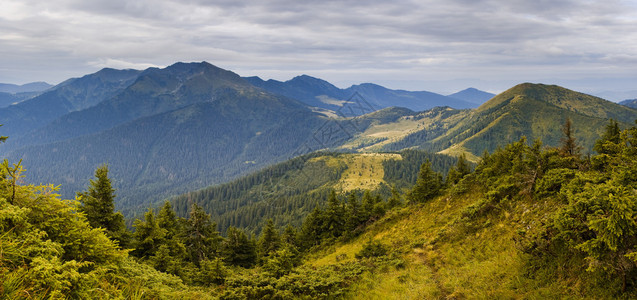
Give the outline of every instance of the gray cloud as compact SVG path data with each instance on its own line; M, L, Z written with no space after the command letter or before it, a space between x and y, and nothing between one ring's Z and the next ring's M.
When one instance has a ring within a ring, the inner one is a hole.
M146 0L132 1L120 0L98 1L67 0L53 1L25 0L0 0L3 8L0 12L0 82L20 82L44 80L56 83L71 76L80 76L106 66L139 68L169 65L176 61L206 61L238 72L242 75L257 75L268 78L285 79L298 74L305 73L343 84L373 81L399 88L445 91L460 88L472 77L477 82L503 82L499 89L504 89L510 81L538 81L560 78L574 82L579 79L594 83L594 78L637 78L637 6L629 1L507 0L387 1L270 1Z

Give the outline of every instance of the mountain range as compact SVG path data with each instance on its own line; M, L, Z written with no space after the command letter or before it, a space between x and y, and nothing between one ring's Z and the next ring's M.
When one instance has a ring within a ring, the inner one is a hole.
M47 89L53 87L47 83L43 82L34 82L21 85L10 84L4 83L0 83L0 108L6 107L10 105L15 104L34 97L40 94Z
M392 90L373 84L362 84L340 89L326 81L305 75L283 82L252 77L243 78L233 72L203 63L178 63L162 69L150 68L143 71L104 69L96 73L68 80L31 99L0 109L1 130L9 139L0 149L12 162L22 158L31 182L46 182L62 186L61 195L68 197L85 188L95 168L108 162L118 195L118 206L130 214L165 198L234 179L276 163L319 150L354 152L400 151L404 149L418 149L452 155L467 154L470 160L477 161L479 155L526 136L530 140L540 138L546 145L557 146L561 136L560 128L567 117L573 121L576 137L585 151L591 151L592 145L609 118L616 119L623 128L637 119L637 110L556 86L524 83L495 96L472 88L447 96L424 91L416 92Z
M468 108L474 108L495 95L474 89L468 89L448 96L426 91L416 91L394 90L370 83L354 85L346 89L341 89L326 81L306 75L301 75L287 81L283 82L270 79L265 81L258 77L245 77L247 81L270 92L298 100L310 106L329 110L338 111L353 95L357 95L375 110L390 107L402 107L417 111L427 110L437 106L447 106L459 109ZM344 116L350 117L355 115L343 111Z
M48 89L54 86L44 82L32 82L26 84L20 85L4 83L0 83L0 92L15 94L29 92L40 92Z

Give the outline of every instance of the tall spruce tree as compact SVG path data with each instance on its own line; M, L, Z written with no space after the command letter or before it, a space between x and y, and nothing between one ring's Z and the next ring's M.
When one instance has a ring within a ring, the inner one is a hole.
M616 154L622 148L619 146L620 140L620 135L621 133L618 122L610 118L609 124L606 125L605 131L601 138L597 140L593 148L593 149L600 154Z
M306 217L303 221L300 232L299 237L299 244L301 247L301 249L308 249L319 244L320 242L320 237L324 234L323 231L326 226L324 224L324 217L325 213L319 207L315 207Z
M458 158L456 166L452 167L449 171L446 180L447 184L455 184L459 182L462 178L471 172L471 167L468 162L464 153Z
M281 236L281 240L283 244L286 244L291 246L298 247L298 233L296 229L292 225L288 224L284 230Z
M442 176L438 173L432 170L430 161L427 158L427 161L421 165L417 181L413 188L407 195L409 202L413 203L422 202L426 201L431 199L439 194L442 188Z
M341 203L338 199L334 190L332 190L329 195L326 209L324 212L323 223L321 224L325 227L322 232L327 235L336 237L341 235L343 231L344 223L344 212L343 207Z
M347 217L345 220L345 229L344 227L346 233L351 235L356 229L360 224L361 220L362 214L360 205L358 201L358 197L356 195L355 191L352 191L349 195L347 199L346 210Z
M148 209L144 216L144 222L138 219L134 221L135 232L133 233L135 250L132 252L136 257L145 258L155 255L160 246L164 244L166 236L166 230L160 228L154 213L152 209Z
M166 201L157 215L156 219L156 223L159 229L165 234L164 238L155 255L152 259L154 267L161 271L173 274L180 275L183 265L183 261L187 259L187 254L188 252L182 240L184 234L182 231L182 224L187 222L182 218L178 218L169 201Z
M261 258L269 256L273 252L279 249L281 243L279 234L274 226L272 219L268 219L262 231L261 236L258 242L258 253Z
M104 164L95 170L95 180L91 178L88 191L77 194L81 202L80 210L85 214L90 225L95 228L103 228L109 238L118 241L121 247L126 247L130 239L130 234L126 228L124 218L121 212L114 212L115 189L112 188L111 181L108 176L108 165Z
M227 237L222 244L222 249L221 253L227 263L234 265L248 268L255 264L257 256L255 242L252 240L240 229L230 226L227 231Z
M395 185L392 185L391 192L391 196L389 199L387 205L389 210L390 209L402 205L402 201L401 198L402 198Z
M190 251L190 260L198 266L201 261L212 259L216 254L221 239L217 230L217 224L212 221L210 216L197 204L193 204L189 217L186 223L185 238L185 246Z
M176 214L172 207L171 203L168 201L166 201L160 210L157 216L157 220L158 226L166 231L166 235L167 239L171 239L176 236L179 230L178 226L178 222Z
M365 190L365 191L362 198L362 207L361 220L362 222L366 222L370 217L374 215L374 208L377 199L371 196L371 194L369 190Z
M561 142L560 153L564 156L568 156L579 157L581 148L582 147L578 146L576 140L574 136L571 119L567 118L562 128L563 138L562 136Z

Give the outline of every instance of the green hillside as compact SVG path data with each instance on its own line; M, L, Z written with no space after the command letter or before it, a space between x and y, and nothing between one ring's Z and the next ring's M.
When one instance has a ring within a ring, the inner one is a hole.
M556 146L560 140L560 129L568 117L572 122L575 136L585 152L592 152L593 144L602 132L604 126L611 118L618 121L623 129L629 127L637 117L637 110L632 109L603 99L569 90L555 85L549 85L524 83L516 86L494 97L475 110L458 112L455 118L446 117L436 121L433 125L411 133L394 142L383 145L383 149L392 149L408 147L417 147L422 149L456 155L465 152L475 160L485 151L492 151L524 136L529 140L541 139L546 145ZM374 127L366 130L373 131Z
M388 211L379 221L368 223L361 235L343 235L336 239L329 236L331 226L309 231L313 224L324 224L334 219L335 206L329 206L304 221L300 238L308 231L324 242L312 247L299 267L282 277L269 278L256 271L240 280L229 280L221 294L257 298L299 296L301 290L320 298L371 299L565 299L632 299L637 296L637 261L635 254L637 239L635 180L637 172L637 128L633 127L621 133L608 125L596 147L601 154L588 158L538 144L528 145L524 138L484 157L474 172L466 176L456 184L449 183L439 196L413 197L419 183L406 195L409 200L408 206ZM421 176L424 187L433 181ZM292 280L301 280L300 284L292 284Z
M419 151L405 151L397 153L349 154L345 153L313 153L295 158L225 184L218 185L181 195L171 200L178 215L186 216L193 202L203 207L217 223L221 232L225 232L228 227L232 226L246 229L252 232L258 232L266 219L272 219L277 226L284 227L288 224L299 226L301 222L314 208L325 204L330 191L334 190L341 194L355 192L361 195L365 189L384 197L388 197L392 186L402 189L407 188L415 183L419 166L427 160L431 161L434 169L445 174L456 162L456 158Z

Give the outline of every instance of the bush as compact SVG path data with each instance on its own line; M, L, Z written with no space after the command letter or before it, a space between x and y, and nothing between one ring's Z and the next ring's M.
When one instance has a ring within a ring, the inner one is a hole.
M381 242L370 239L363 245L363 249L354 256L358 259L365 258L367 258L378 257L387 255L388 251L387 247L381 243Z

